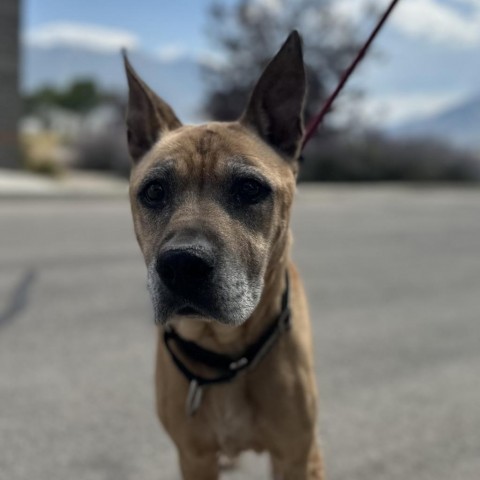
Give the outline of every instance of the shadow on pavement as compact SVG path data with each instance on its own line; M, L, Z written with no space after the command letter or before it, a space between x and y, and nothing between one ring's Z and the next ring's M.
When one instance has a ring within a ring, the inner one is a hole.
M18 283L14 288L12 292L5 308L0 313L0 328L11 322L28 304L28 297L32 287L37 277L37 272L33 268L26 271Z

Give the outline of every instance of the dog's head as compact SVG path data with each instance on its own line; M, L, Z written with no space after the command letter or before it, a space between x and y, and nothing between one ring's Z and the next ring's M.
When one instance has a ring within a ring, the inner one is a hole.
M302 113L305 94L305 75L300 36L294 31L265 70L253 91L245 112L236 123L213 123L197 126L183 126L171 108L142 81L125 58L129 90L127 121L129 151L134 162L130 183L130 196L136 235L148 268L148 282L157 321L164 324L178 316L192 315L236 326L248 319L260 300L267 268L279 260L287 247L290 210L295 188L298 158L303 131Z

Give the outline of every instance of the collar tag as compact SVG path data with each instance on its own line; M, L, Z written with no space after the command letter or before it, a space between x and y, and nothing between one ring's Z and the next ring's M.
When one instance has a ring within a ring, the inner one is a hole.
M186 410L187 416L191 417L195 414L199 407L200 407L203 395L203 391L197 380L193 379L190 383L186 403Z
M281 311L277 318L264 332L256 342L248 346L240 358L232 358L231 356L210 351L190 341L182 339L170 324L164 325L163 340L166 348L173 362L189 383L188 391L185 406L187 416L193 416L201 405L204 387L218 384L222 384L232 381L242 372L246 370L251 370L266 356L282 333L291 329L291 313L289 303L289 279L288 272L286 272L286 283L281 302ZM197 374L186 365L171 346L170 342L175 342L183 355L193 361L217 370L221 373L215 377L203 377Z

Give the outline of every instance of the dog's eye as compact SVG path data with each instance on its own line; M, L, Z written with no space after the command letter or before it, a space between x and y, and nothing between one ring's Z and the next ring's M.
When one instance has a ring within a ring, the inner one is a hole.
M143 191L141 196L143 200L148 206L152 207L156 207L160 206L164 203L166 194L165 188L160 182L155 182L148 185Z
M242 179L244 180L239 180L235 183L233 191L235 197L237 201L243 204L247 204L251 205L256 204L260 202L267 197L270 189L258 181L253 179Z

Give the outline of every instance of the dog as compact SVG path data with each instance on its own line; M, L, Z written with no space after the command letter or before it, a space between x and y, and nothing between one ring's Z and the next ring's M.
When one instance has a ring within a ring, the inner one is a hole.
M307 302L299 275L290 258L290 214L295 191L302 137L306 82L301 39L295 30L268 65L254 88L244 114L236 122L213 122L197 126L182 125L171 107L156 95L137 74L124 54L129 91L126 125L129 151L133 161L130 182L130 196L135 234L147 266L149 290L159 331L156 365L156 404L159 419L178 449L180 467L184 480L215 480L220 476L220 456L234 458L243 451L267 452L271 460L273 478L280 480L323 480L323 467L316 433L317 405L311 330Z

